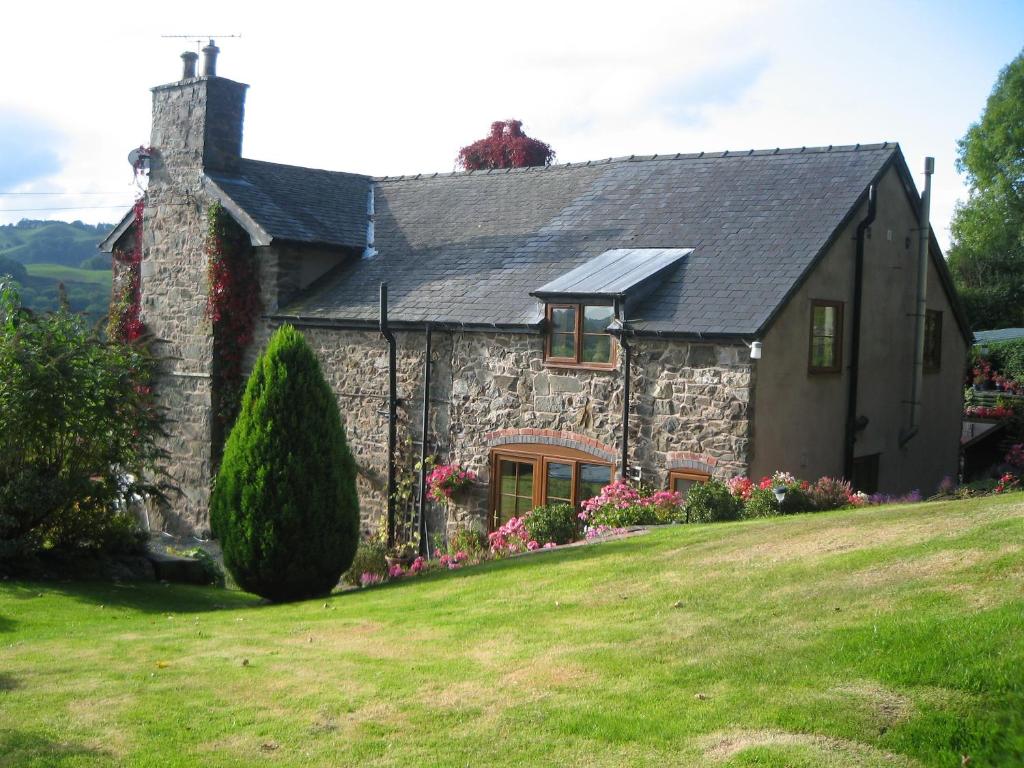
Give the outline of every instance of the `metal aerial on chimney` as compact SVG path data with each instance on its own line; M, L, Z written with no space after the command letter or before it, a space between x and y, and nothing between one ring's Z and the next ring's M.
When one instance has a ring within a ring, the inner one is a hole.
M242 34L212 35L182 34L180 35L160 35L164 39L185 39L193 41L196 45L196 52L184 52L181 57L184 63L182 79L191 79L196 77L196 63L198 59L198 52L202 53L204 59L202 77L216 77L216 59L220 50L215 43L215 39L241 39ZM207 45L203 46L205 40Z

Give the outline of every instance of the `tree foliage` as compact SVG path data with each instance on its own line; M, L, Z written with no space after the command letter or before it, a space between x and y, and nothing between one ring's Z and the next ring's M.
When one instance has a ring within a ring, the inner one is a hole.
M32 554L42 548L117 550L137 544L137 525L125 510L125 501L135 493L157 490L141 481L163 455L155 441L162 432L163 418L153 404L147 384L152 362L143 346L109 342L64 306L54 313L34 314L21 308L12 285L0 285L0 442L0 558Z
M970 188L968 200L957 207L952 223L951 269L975 329L1024 326L1024 56L1023 52L1000 73L980 120L971 126L958 145L958 170L965 174Z
M460 167L466 170L479 170L551 165L555 157L555 152L547 143L528 136L522 131L522 122L514 119L492 122L490 135L462 148L459 152L457 160Z
M324 379L319 362L299 332L287 324L275 333L249 378L238 417L229 436L210 505L212 529L221 542L226 566L242 589L276 601L299 599L328 593L351 563L359 540L359 512L355 486L355 462L349 450L334 395Z

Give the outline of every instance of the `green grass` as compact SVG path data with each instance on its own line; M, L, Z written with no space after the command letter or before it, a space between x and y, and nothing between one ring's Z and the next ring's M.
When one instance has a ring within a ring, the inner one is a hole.
M0 582L0 766L472 765L959 766L965 753L976 766L1022 764L1024 745L1024 497L1019 494L971 501L877 508L752 522L669 528L626 540L555 551L298 604L265 607L247 595L212 589L142 585Z
M85 283L104 287L109 292L112 281L112 270L90 270L56 264L43 263L25 264L27 272L34 277L41 277L66 282Z

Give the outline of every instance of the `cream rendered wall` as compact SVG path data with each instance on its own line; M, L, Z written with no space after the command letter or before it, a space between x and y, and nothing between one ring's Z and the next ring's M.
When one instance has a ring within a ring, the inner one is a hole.
M896 168L889 169L878 184L877 215L865 247L858 413L869 420L858 436L854 453L857 457L880 453L879 490L898 493L916 488L929 495L946 475L956 476L958 465L962 371L967 349L934 263L929 265L927 307L942 312L942 362L939 372L924 374L921 432L901 449L900 434L908 425L914 331L914 308L918 238L916 216ZM760 476L781 468L805 478L841 475L852 328L853 277L856 224L867 214L865 202L765 335L763 359L757 363L754 405L752 476ZM810 309L813 298L844 301L843 372L835 374L808 374Z

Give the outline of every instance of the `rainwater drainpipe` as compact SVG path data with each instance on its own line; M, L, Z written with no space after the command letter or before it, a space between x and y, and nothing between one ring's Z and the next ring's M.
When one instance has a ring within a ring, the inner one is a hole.
M396 473L395 458L397 439L397 389L396 340L388 325L388 285L383 281L380 285L380 332L388 344L388 369L389 383L387 416L388 420L388 437L387 448L388 452L387 473L387 541L389 549L395 545L396 525L395 503L396 485Z
M427 531L425 515L426 487L426 464L428 449L428 433L430 398L431 350L431 340L432 328L429 323L425 325L424 387L423 392L420 465L419 480L420 491L418 502L419 534L419 555L427 557Z
M623 351L623 395L622 418L621 466L620 475L623 482L628 481L629 431L629 418L631 379L631 358L632 346L627 340L625 311L623 302L616 300L615 305L616 322L612 325L618 326L614 333Z
M930 245L930 212L931 178L934 171L934 158L926 156L924 169L925 177L924 191L921 198L919 218L919 245L915 318L915 339L909 423L908 427L900 437L900 448L904 447L918 432L920 427L920 410L923 393L923 374L925 331L928 264Z
M858 389L864 262L866 232L875 219L877 202L875 185L871 184L868 190L868 209L865 218L859 222L856 232L856 242L854 286L851 323L852 327L847 405L845 429L843 476L848 481L852 481L856 435L858 427Z

